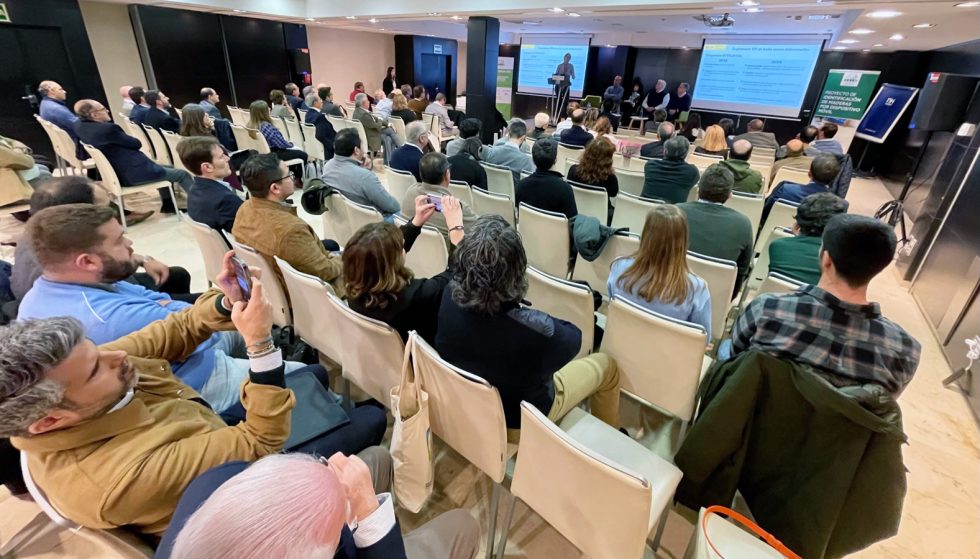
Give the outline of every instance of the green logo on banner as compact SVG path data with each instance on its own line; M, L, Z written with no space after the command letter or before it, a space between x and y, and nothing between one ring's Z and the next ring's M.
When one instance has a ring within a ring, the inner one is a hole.
M846 70L830 70L814 114L816 117L858 120L862 118L874 92L874 88L880 72L874 71Z
M10 19L8 11L5 4L0 3L0 23L9 23Z

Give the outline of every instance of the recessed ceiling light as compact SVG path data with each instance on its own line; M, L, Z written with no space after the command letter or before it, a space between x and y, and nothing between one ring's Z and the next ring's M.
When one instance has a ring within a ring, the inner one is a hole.
M345 16L345 19L352 20L356 20L357 18L357 16Z
M754 0L743 0L737 3L737 5L744 7L752 6L756 6L760 3Z
M681 46L681 49L683 50L687 50L690 48L687 46Z
M980 6L980 1L968 1L970 2L966 2L955 4L955 7L962 8L971 8Z
M763 12L762 8L755 7L751 7L751 8L744 9L743 12L752 13L756 13Z
M305 21L312 22L317 21L313 18L305 18Z
M904 35L897 33L889 37L890 40L899 41L904 39Z
M238 9L234 9L233 11L237 13L247 13L246 10Z
M373 24L378 23L378 19L376 18L370 18L368 21Z
M379 28L378 30L382 31L386 31L386 29L384 28Z
M877 43L871 46L875 47L882 47L886 46L882 43Z
M845 50L848 48L844 46L835 46L831 48L834 50Z
M462 19L462 17L457 15L454 15L449 18L457 21Z
M903 13L895 10L885 9L872 11L865 15L869 17L883 19L896 17L901 15Z
M439 12L430 12L426 15L431 16L439 16L442 14Z
M570 17L580 17L580 14L573 12L569 12L567 15Z
M554 13L563 13L565 10L563 8L557 7L553 7L548 10Z
M860 41L853 39L844 39L839 41L837 41L841 44L855 44L860 42Z
M605 47L608 48L613 48L615 47L611 44L606 44Z
M936 25L937 24L929 23L921 23L914 25L913 28L919 29L935 27Z
M864 28L857 28L859 29L854 29L849 31L849 34L862 35L871 34L875 32L875 31L870 29Z
M867 49L862 49L862 52L871 52L871 49L869 49L865 48Z

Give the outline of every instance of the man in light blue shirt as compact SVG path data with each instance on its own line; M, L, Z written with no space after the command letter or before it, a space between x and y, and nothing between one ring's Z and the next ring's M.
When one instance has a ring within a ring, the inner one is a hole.
M375 91L375 112L379 114L386 123L391 115L393 101L387 98L384 91L380 89Z
M65 130L78 147L78 137L74 130L74 124L80 119L64 104L68 93L61 85L54 81L46 80L39 84L38 92L42 98L39 110L39 116ZM79 149L78 156L84 159L88 159L87 153L83 154Z
M484 152L484 160L489 163L506 167L513 172L516 184L520 179L520 171L526 171L532 174L536 169L530 155L522 151L522 145L526 142L527 126L522 120L516 120L509 123L506 143L494 147L493 151L489 153Z
M346 128L337 133L334 144L334 157L325 163L321 177L324 182L354 202L374 207L386 217L398 212L401 208L400 203L384 187L376 174L362 166L363 156L363 147L357 129Z
M216 119L223 118L221 113L216 104L220 101L220 97L214 89L209 87L205 87L201 89L200 94L201 99L199 105L211 116Z
M820 128L818 132L818 139L810 144L810 147L824 153L829 153L837 155L843 155L843 148L839 141L833 139L838 131L838 126L831 122L826 122Z

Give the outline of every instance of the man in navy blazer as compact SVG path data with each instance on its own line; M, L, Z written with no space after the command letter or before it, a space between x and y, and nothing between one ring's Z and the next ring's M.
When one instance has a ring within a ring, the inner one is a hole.
M334 142L336 135L336 131L333 126L322 111L323 105L323 100L316 94L307 95L306 104L312 108L307 112L305 118L305 123L316 127L315 138L323 144L325 160L329 160L333 158L334 154Z
M572 126L561 134L560 141L563 144L573 146L579 146L583 147L593 140L594 136L585 129L583 125L585 116L585 111L581 109L576 109L571 115Z
M181 124L180 120L171 115L169 111L170 107L169 98L162 93L164 92L157 90L151 90L146 92L145 97L147 103L150 107L143 118L143 123L159 130L166 130L175 133L179 133Z
M74 108L79 120L74 124L75 131L80 141L101 150L109 161L122 186L135 186L151 182L164 180L179 184L185 191L189 191L193 185L193 177L186 171L159 165L148 158L140 149L142 145L139 140L128 135L117 125L112 122L107 108L97 101L89 99L77 101ZM174 213L176 208L167 188L161 188L160 193L163 204L162 213Z
M230 158L215 137L198 136L185 138L178 144L177 151L182 164L194 175L194 184L188 194L187 212L194 221L207 225L216 230L231 232L237 212L243 201L229 184L223 180L231 174Z
M762 217L762 223L764 223L776 201L781 200L796 203L802 202L807 196L818 193L830 192L828 185L836 178L840 170L840 163L834 154L825 153L816 156L811 163L809 173L811 180L808 184L803 185L784 180L775 187L765 201Z
M412 173L418 181L422 181L419 169L420 160L428 143L428 129L424 121L414 121L406 125L406 143L392 152L388 165L393 169Z
M149 107L146 103L145 96L145 91L143 87L139 86L136 86L130 89L129 94L130 98L135 104L131 110L129 116L130 120L136 123L142 124Z

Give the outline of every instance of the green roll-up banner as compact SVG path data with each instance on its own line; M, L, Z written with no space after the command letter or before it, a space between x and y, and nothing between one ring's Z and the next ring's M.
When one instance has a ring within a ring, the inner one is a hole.
M864 114L874 93L874 88L881 72L875 71L831 69L828 73L818 104L814 113L814 117L826 119L839 119L860 121Z

